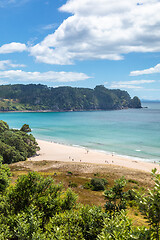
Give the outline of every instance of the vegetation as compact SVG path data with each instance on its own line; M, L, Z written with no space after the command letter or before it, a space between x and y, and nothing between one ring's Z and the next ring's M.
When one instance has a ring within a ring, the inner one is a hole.
M91 190L98 191L104 191L104 195L106 203L103 207L78 204L77 201L78 196L69 188L64 189L63 183L57 183L52 179L59 175L54 173L47 177L47 172L41 172L41 174L34 172L30 172L20 175L15 182L11 182L11 173L7 164L3 164L3 162L15 162L18 158L22 159L36 152L37 144L33 136L29 134L30 130L29 126L25 124L20 130L11 130L6 122L0 121L0 186L0 240L37 240L41 239L46 240L54 239L61 240L122 240L160 240L160 174L157 173L155 168L152 172L152 176L154 185L151 190L135 191L127 187L127 184L139 185L138 181L129 178L128 182L123 176L110 185L106 178L100 178L100 173L94 174L89 183L91 189L84 191L90 191L91 198ZM127 212L130 208L130 206L134 206L138 212L138 208L147 220L148 225L139 227L135 226L127 216ZM75 177L73 172L66 168L65 178L68 178L70 187L78 188L78 183L71 181ZM40 163L46 166L46 162ZM87 181L83 177L83 181ZM103 192L95 192L98 194ZM105 190L107 184L108 188Z
M110 216L114 216L115 214L120 212L121 210L125 210L126 208L126 202L128 193L126 192L124 192L124 188L127 182L125 178L123 177L120 179L115 181L115 183L113 187L108 190L106 190L104 194L106 199L107 199L105 206L106 213L107 212L109 212Z
M0 159L0 193L3 193L9 185L10 181L9 177L11 176L11 173L9 168L8 165L4 164L2 164L2 160L3 160L1 156Z
M39 148L37 143L35 139L32 134L26 134L31 131L28 125L24 124L21 129L22 130L9 129L9 127L7 123L1 120L0 121L0 154L3 158L3 162L6 163L11 163L21 161L25 161L27 158L32 156L36 154L36 152Z
M155 239L159 240L160 238L160 174L156 174L156 169L154 169L153 171L152 169L153 180L154 178L155 185L153 189L148 191L148 193L143 193L145 194L139 193L138 193L136 197L137 199L138 205L141 212L145 217L147 220L150 226L151 235L153 239Z
M29 240L42 239L47 240L51 239L66 240L107 240L111 239L121 240L126 239L130 240L135 239L142 240L158 240L160 229L153 222L157 222L160 210L159 206L160 198L159 192L160 184L160 176L153 170L153 174L155 185L153 189L144 195L135 192L137 204L150 221L150 216L152 215L152 224L151 228L141 227L137 227L133 225L131 220L127 216L125 209L116 208L119 210L111 214L105 207L105 212L102 207L82 205L76 203L77 195L70 189L64 190L62 184L55 184L55 183L52 177L43 177L39 174L34 172L30 172L26 175L19 176L15 184L8 186L10 175L8 167L1 164L0 167L0 180L5 172L6 174L5 178L8 178L8 182L0 193L0 239L5 240ZM113 186L106 191L110 192L113 195L118 195L116 202L121 201L122 196L127 194L125 193L124 188L127 182L124 178L117 180ZM151 208L148 210L149 206L145 199L150 199L150 204ZM150 215L148 211L153 213Z
M102 178L104 179L96 178L92 178L90 182L86 182L83 187L86 189L92 189L94 191L104 191L105 189L105 187L107 184L108 183L106 179Z
M110 90L101 85L94 88L95 89L83 88L61 87L54 88L39 84L37 85L33 84L25 85L19 84L14 85L4 85L0 86L0 111L22 111L26 110L31 111L45 110L58 111L67 111L90 110L108 110L112 109L133 108L141 108L141 103L138 97L131 98L127 92L118 89L116 90Z

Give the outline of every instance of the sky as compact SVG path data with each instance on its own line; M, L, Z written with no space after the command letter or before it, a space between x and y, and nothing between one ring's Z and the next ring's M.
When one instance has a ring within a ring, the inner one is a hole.
M54 87L63 86L84 87L93 88L97 85L103 85L107 88L112 89L120 89L128 91L131 97L137 96L141 99L160 100L160 0L154 0L67 0L0 0L0 85L17 83L28 84L32 83L39 84L43 84Z

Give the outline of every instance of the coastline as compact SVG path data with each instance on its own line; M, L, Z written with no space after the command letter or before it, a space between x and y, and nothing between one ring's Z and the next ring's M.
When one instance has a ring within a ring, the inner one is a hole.
M132 107L122 107L120 108L103 109L77 109L63 110L65 109L53 110L54 109L50 110L51 109L47 110L48 109L44 110L39 109L41 110L3 110L5 111L0 110L0 113L15 113L13 112L17 113L15 112L21 113L19 112L26 113L36 113L41 112L39 113L43 112L41 113L46 112L87 112L102 111L116 111L123 110L134 109L138 109L149 108L147 107L138 107L132 108L134 107L130 108Z
M139 170L147 172L151 172L152 169L157 168L158 172L160 172L160 165L158 164L147 162L142 161L128 157L116 155L89 149L77 146L72 146L41 140L37 139L37 142L40 147L40 151L37 152L37 155L28 159L30 161L41 161L45 160L49 161L68 162L95 164L101 164L117 166L124 167L136 170Z

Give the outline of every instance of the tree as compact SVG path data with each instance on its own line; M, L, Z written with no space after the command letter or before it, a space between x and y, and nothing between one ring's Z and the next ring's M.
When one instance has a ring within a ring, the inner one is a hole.
M8 186L9 186L10 180L11 173L9 168L6 164L2 164L3 159L2 158L0 155L0 193L3 193Z
M21 128L20 131L22 131L26 133L31 132L31 129L28 124L24 124Z
M5 130L9 130L9 127L7 123L1 120L0 121L0 133L4 132Z
M109 212L110 216L115 215L116 212L120 212L122 209L126 209L126 206L127 192L125 192L123 191L125 186L127 182L125 178L123 177L117 180L116 179L114 186L108 190L107 189L104 193L105 197L107 200L105 206L105 207L106 212Z
M23 131L13 129L9 129L8 125L2 121L0 125L1 129L0 134L0 155L4 156L3 157L4 163L11 163L21 161L25 161L27 158L32 156L36 154L36 151L39 150L38 144L32 134L28 134L29 130L30 129L28 125L24 124L22 128L25 130Z
M91 185L92 190L95 191L105 190L105 187L107 184L108 183L106 179L94 178L92 178L90 183Z
M93 89L85 88L61 87L57 87L55 88L40 84L30 84L26 85L20 84L13 85L6 85L0 86L0 109L4 111L25 110L54 110L58 111L81 110L101 109L105 110L110 109L120 109L123 107L129 107L130 97L128 93L124 91L117 89L111 90L104 87L103 85L97 86Z
M155 184L153 188L153 189L150 190L149 189L147 195L146 193L142 194L143 193L137 193L136 199L140 210L147 220L151 228L151 233L152 231L151 238L152 239L154 239L159 240L160 238L160 174L157 174L156 171L158 170L154 169L152 171L152 176Z
M104 220L104 228L103 228L101 233L98 236L97 240L136 240L134 239L141 240L150 240L149 233L149 232L145 227L139 228L133 227L131 220L128 219L126 215L125 211L122 210L118 215L116 212L115 216L107 217Z

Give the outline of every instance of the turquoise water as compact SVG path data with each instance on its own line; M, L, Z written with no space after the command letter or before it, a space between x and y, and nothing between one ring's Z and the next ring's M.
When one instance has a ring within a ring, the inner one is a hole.
M0 113L0 119L7 121L11 128L20 128L25 123L29 124L35 137L39 139L53 141L67 144L78 145L89 148L103 151L112 152L116 154L141 158L147 161L160 161L160 103L144 103L143 106L148 106L148 108L138 109L131 109L116 111L107 111L81 112L43 113Z

